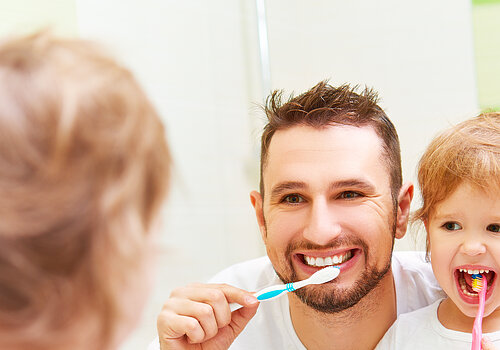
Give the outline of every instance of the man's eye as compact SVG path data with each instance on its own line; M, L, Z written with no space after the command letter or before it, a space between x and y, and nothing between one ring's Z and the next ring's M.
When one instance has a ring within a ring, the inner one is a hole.
M487 230L492 232L496 232L496 233L500 232L500 225L498 224L491 224L487 226Z
M447 222L443 224L442 227L449 231L461 230L460 229L462 228L458 223L454 222Z
M341 193L340 198L345 199L354 199L361 196L359 193L352 191L346 191Z
M291 194L284 197L283 201L289 204L297 204L302 202L305 200L299 195L295 194Z

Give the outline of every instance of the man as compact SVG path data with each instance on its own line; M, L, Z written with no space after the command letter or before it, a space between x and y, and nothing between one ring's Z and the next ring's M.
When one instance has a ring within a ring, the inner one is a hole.
M399 313L407 312L428 304L442 295L429 268L418 253L398 253L391 260L394 238L402 238L406 231L410 207L414 189L411 183L402 184L399 142L395 128L376 102L376 94L367 89L360 95L347 85L335 88L322 81L309 91L282 104L280 92L272 93L265 109L269 120L262 135L260 193L255 191L250 194L268 256L233 266L216 276L213 281L228 284L194 285L174 290L157 320L161 349L226 349L231 345L235 349L373 349ZM305 279L326 265L338 265L342 271L336 279L325 284L308 286L277 300L258 304L250 292L281 281L285 283ZM245 306L231 314L228 305L231 301ZM159 348L157 343L150 348Z

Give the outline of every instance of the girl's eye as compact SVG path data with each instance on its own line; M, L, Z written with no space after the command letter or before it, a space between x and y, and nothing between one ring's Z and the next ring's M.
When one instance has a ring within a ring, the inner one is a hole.
M297 204L303 202L304 200L300 195L296 194L291 194L284 197L283 201L289 204Z
M361 196L359 193L352 191L346 191L341 193L340 198L345 199L354 199Z
M441 226L447 230L451 231L460 230L462 228L458 223L454 222L447 222Z
M496 232L496 233L500 232L500 225L498 224L491 224L487 226L487 230L492 232Z

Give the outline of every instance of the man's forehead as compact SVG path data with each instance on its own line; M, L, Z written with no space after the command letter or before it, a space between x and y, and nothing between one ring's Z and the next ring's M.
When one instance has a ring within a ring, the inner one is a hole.
M310 176L309 172L319 172L335 176L341 179L359 178L361 173L364 178L364 172L379 172L382 164L382 142L372 127L336 126L331 126L320 129L306 126L299 126L283 130L281 130L274 135L269 148L263 175L267 184L272 186L277 182L292 180ZM384 176L388 175L384 167Z
M294 157L302 155L307 158L327 152L341 155L346 153L354 153L359 156L365 153L373 154L382 151L382 141L371 126L366 126L361 127L342 125L335 125L317 128L301 125L282 130L279 130L274 134L269 146L267 156L266 163L286 157Z

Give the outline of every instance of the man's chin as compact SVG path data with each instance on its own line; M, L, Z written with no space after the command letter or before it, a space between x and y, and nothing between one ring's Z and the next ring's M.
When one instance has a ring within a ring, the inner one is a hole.
M318 292L314 291L309 291L304 288L295 292L300 301L317 311L330 314L341 312L354 306L364 297L347 290L336 290L329 293L325 293L322 291Z
M390 270L390 265L389 265L381 271L373 270L364 272L361 277L357 280L351 288L336 288L334 283L327 286L318 285L305 287L294 292L302 302L313 309L320 312L329 314L338 313L348 309L354 306L377 286L382 279Z

